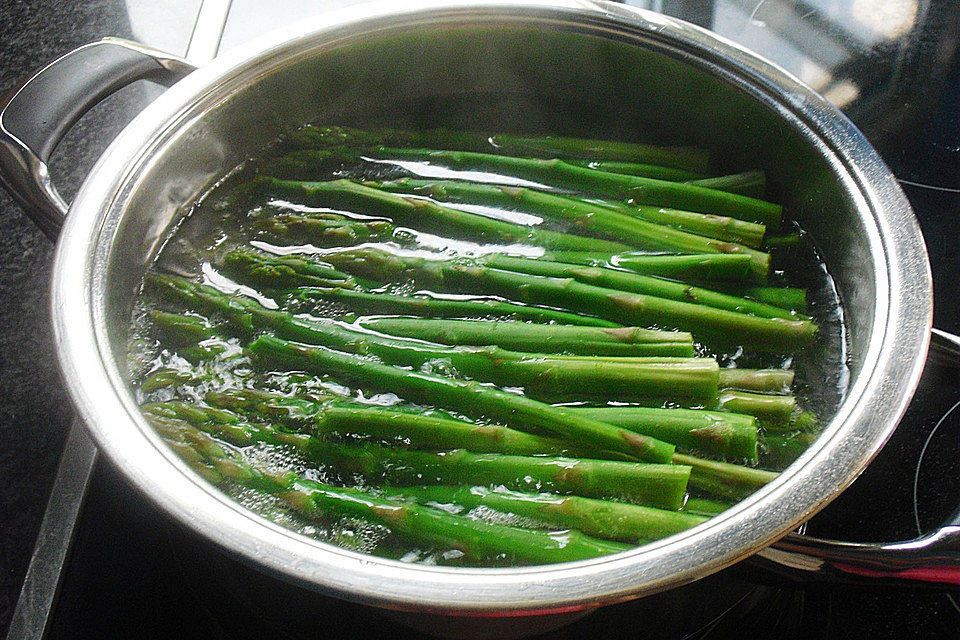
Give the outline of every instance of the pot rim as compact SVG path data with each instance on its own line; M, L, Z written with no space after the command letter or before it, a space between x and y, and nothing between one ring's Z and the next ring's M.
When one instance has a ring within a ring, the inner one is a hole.
M376 3L337 11L271 33L202 67L171 88L133 120L105 151L74 199L58 246L53 275L52 302L59 361L71 396L100 448L134 485L164 510L206 538L272 574L346 598L385 607L457 614L516 615L558 613L647 595L703 577L765 547L806 520L848 486L869 463L896 426L915 390L926 354L932 320L932 284L922 235L899 185L864 137L836 108L780 68L699 27L647 11L604 3L551 0L464 2L422 0L415 3ZM711 67L811 133L806 137L830 162L862 212L875 265L878 304L863 367L836 415L813 446L776 480L719 516L683 533L622 553L579 562L518 568L455 568L412 565L353 552L301 536L250 512L192 472L162 441L142 417L109 351L104 302L105 272L119 215L136 184L137 172L224 83L291 56L312 55L342 37L393 27L467 18L478 15L574 26L581 31L696 53Z

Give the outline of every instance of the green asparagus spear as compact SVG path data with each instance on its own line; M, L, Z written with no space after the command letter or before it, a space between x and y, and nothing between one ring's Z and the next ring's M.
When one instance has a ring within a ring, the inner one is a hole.
M178 346L185 345L193 345L204 340L216 337L219 335L213 325L206 318L171 313L154 310L148 314L160 331L165 339Z
M781 308L703 288L644 275L600 267L591 267L531 258L514 257L501 254L487 254L472 261L496 269L557 278L573 278L580 282L606 288L698 304L768 318L797 319L795 315ZM470 264L462 259L461 264Z
M757 424L754 416L703 410L654 408L627 406L621 407L574 408L569 409L579 415L611 424L687 448L714 454L755 459L757 455Z
M516 351L548 353L566 352L587 355L622 356L669 356L690 357L694 355L692 335L684 332L648 330L636 327L625 327L614 329L565 325L550 325L505 321L444 320L413 318L370 318L359 321L361 327L390 335L416 338L451 345L495 345Z
M445 505L456 505L468 510L481 505L503 512L511 513L556 526L574 529L595 537L632 542L659 539L690 528L706 520L706 517L637 505L572 496L525 493L465 486L430 486L420 487L387 488L382 490L386 496L413 499L421 503Z
M441 377L385 365L321 347L308 347L269 336L262 336L250 345L250 352L268 366L272 364L319 373L331 373L405 396L413 401L456 410L469 417L487 417L520 430L541 429L583 446L618 451L641 459L659 453L658 441L608 424L578 416L566 409L552 406L521 396L474 382Z
M689 497L680 512L706 517L712 517L721 513L731 507L733 503L708 498L696 497Z
M507 243L523 243L559 249L594 251L619 251L629 247L616 242L557 232L505 221L440 205L429 200L389 193L346 180L337 180L326 182L307 182L285 181L261 177L246 186L249 191L281 196L309 204L358 210L365 214L383 216L399 221L406 221L415 228L427 227L447 232L454 230L492 242Z
M388 241L393 240L404 242L408 240L407 234L397 229L392 223L382 220L353 220L340 216L334 216L330 214L298 214L284 213L261 218L253 225L258 231L301 242L308 242L317 246L343 246L370 241Z
M546 185L620 199L628 199L638 204L647 204L735 218L772 226L780 225L782 208L778 205L742 195L689 184L611 173L575 166L558 159L538 159L470 152L384 147L376 147L371 152L385 160L408 160L433 163L455 169L478 170L514 176Z
M702 459L679 453L674 455L674 464L688 465L692 469L689 482L690 486L723 498L737 500L743 499L776 478L778 474L773 472L711 460Z
M649 164L618 161L599 161L577 160L568 159L567 162L572 165L606 172L624 174L680 182L685 181L690 182L699 178L698 174L686 170Z
M255 287L269 289L285 289L300 286L327 287L352 289L356 287L356 283L352 277L339 271L332 266L312 260L306 260L295 257L281 257L269 256L244 248L236 248L226 254L220 266L229 276L242 275L245 282Z
M756 198L762 198L766 188L765 173L759 169L740 173L707 178L692 179L687 182L693 185L735 193Z
M762 437L759 448L761 461L764 466L776 468L784 468L793 462L809 448L819 435L817 432L797 430L780 433L766 434Z
M766 238L765 243L766 246L771 249L778 249L782 250L797 247L801 241L801 233L787 233L789 234L777 235L771 235Z
M359 249L339 252L326 258L346 271L382 281L397 281L413 278L430 286L448 286L456 290L466 289L515 298L528 303L560 306L573 311L582 311L620 322L647 326L654 325L691 331L717 342L733 340L770 351L795 349L810 343L818 330L812 321L754 317L746 314L641 294L619 291L578 282L572 279L528 275L446 260L430 260L396 255L373 249Z
M765 426L773 426L786 424L797 409L796 397L789 395L774 395L754 393L743 391L725 390L720 393L719 406L729 412L753 415L763 420Z
M799 315L807 312L807 291L801 288L793 287L745 286L738 284L724 282L709 285L712 287L730 294L751 299L792 311Z
M279 473L257 467L239 453L227 450L212 439L181 421L154 419L153 423L164 438L181 456L203 476L214 481L227 480L277 496L305 517L312 519L333 515L358 517L385 525L397 534L417 541L461 550L468 557L477 560L500 558L506 556L533 563L548 563L573 561L626 550L629 546L591 538L576 531L539 531L493 524L418 505L387 500L357 489L341 488L313 481L294 473Z
M359 310L377 313L398 313L430 317L461 317L465 318L498 316L522 318L540 322L551 322L581 326L614 328L621 326L608 320L541 307L517 304L499 300L483 299L444 298L433 295L402 296L336 288L299 288L291 293L291 299L315 305L318 301L343 303Z
M618 141L589 139L550 135L491 134L479 132L467 132L439 129L416 131L388 130L363 130L345 127L308 125L288 136L287 144L295 148L308 149L338 147L366 147L386 144L394 146L423 146L493 153L587 159L597 161L610 161L640 163L677 168L696 173L704 173L708 168L709 156L707 151L692 146L664 146Z
M720 388L773 393L788 393L794 380L794 371L786 369L760 369L738 368L722 368L720 372Z
M755 280L763 281L769 269L769 254L731 242L707 237L636 217L638 209L614 204L567 197L526 188L455 181L402 179L390 182L366 181L365 185L393 193L419 194L441 202L463 202L486 205L506 209L515 209L572 224L574 229L580 229L632 244L637 247L692 253L743 254L751 257L751 272Z
M458 420L380 407L357 405L344 402L318 402L301 398L291 398L276 394L241 392L212 392L205 395L205 400L213 406L238 412L254 422L275 420L322 437L333 435L357 435L396 440L401 439L417 448L445 450L461 448L476 453L499 453L515 455L583 455L589 453L584 448L552 438L530 434L498 425L479 425ZM180 410L179 404L167 402L159 404L176 412ZM186 417L175 413L173 417ZM234 414L233 421L240 422Z
M598 267L615 267L647 275L664 277L687 281L713 280L730 281L748 281L751 277L751 256L741 254L713 254L707 253L687 255L647 254L626 252L617 254L606 254L586 252L548 251L541 256L544 260ZM755 288L744 288L743 290L753 292ZM745 297L758 298L752 295L741 295Z
M418 367L431 363L447 362L462 374L508 386L524 386L533 390L543 388L550 391L576 390L588 394L602 394L608 397L634 397L638 395L703 398L711 401L716 398L718 369L716 361L709 358L639 357L596 357L532 354L510 351L496 347L451 347L424 342L400 339L349 329L329 321L315 321L264 308L252 299L225 295L212 288L174 277L150 273L147 282L183 302L221 313L241 331L253 329L272 329L285 338L329 347L352 353L375 355L390 364Z
M755 250L762 245L766 230L765 225L738 219L734 217L714 215L655 206L606 200L588 199L580 198L581 201L599 206L634 218L638 218L656 224L672 227L690 233L723 241L747 246Z
M807 293L805 289L792 287L743 287L736 290L735 294L750 298L786 309L801 313L805 313L807 309Z

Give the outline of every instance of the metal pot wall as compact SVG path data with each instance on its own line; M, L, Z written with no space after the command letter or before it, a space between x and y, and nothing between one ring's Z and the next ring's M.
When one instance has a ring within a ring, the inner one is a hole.
M656 593L701 578L769 546L818 511L858 476L894 429L916 386L928 345L933 302L924 242L903 193L867 141L835 108L777 67L699 28L662 16L611 4L559 0L553 2L421 3L399 10L380 4L343 11L277 32L195 71L182 60L121 41L107 40L77 50L48 66L6 99L0 112L0 167L4 183L53 238L62 224L55 268L53 310L62 370L78 409L100 447L128 479L169 514L234 555L292 583L376 606L425 613L483 616L558 614ZM845 302L850 388L843 402L817 442L773 483L725 513L689 531L629 552L578 563L511 569L460 569L414 566L358 554L298 536L243 509L192 473L159 439L140 415L122 370L131 308L145 271L186 206L222 176L274 138L310 120L360 125L439 126L633 137L709 147L732 163L763 167L779 199L815 240ZM44 162L68 126L102 96L140 77L176 83L127 127L102 156L68 210L49 180ZM764 557L797 568L815 550L818 570L870 566L878 576L889 569L884 551L875 567L870 556L852 557L840 546L793 537L789 545ZM957 582L956 557L939 558L942 540L955 546L956 528L938 532L932 552L894 558L920 567L937 562Z

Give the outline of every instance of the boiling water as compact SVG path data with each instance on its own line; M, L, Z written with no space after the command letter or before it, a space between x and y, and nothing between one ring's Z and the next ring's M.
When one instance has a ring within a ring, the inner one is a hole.
M204 345L218 353L214 358L192 363L162 342L146 313L153 309L181 311L145 292L135 311L129 359L130 375L141 403L174 399L200 402L207 392L246 388L259 388L301 395L319 391L378 406L400 405L403 401L392 393L372 393L324 376L265 372L256 369L244 351L245 344L234 338L208 340ZM251 230L250 220L281 212L331 212L359 220L372 219L361 212L320 209L278 199L262 199L251 206L238 206L234 190L256 173L260 163L253 161L239 168L204 196L171 232L154 266L155 271L195 278L224 292L248 294L270 309L280 307L280 302L239 284L219 272L215 266L228 251L243 246L278 255L305 254L319 258L339 248L277 244L277 239ZM820 327L818 342L796 357L762 355L740 347L720 352L699 344L698 354L716 356L721 366L758 367L789 367L796 370L795 390L806 408L814 411L824 420L834 413L846 390L848 378L842 308L834 282L818 254L813 239L806 236L771 279L771 286L796 286L808 289L810 312ZM407 561L450 564L465 563L457 550L413 547L391 535L386 528L350 517L307 521L276 498L232 485L223 489L244 506L298 533L354 550ZM507 247L446 236L441 230L403 228L399 237L405 241L367 244L388 251L464 258L508 249L511 254L535 257L543 253L539 247L516 245ZM377 161L340 167L318 180L360 176L380 180L412 175L481 181L499 184L517 184L515 179L495 174L441 170L423 163ZM243 451L255 460L278 469L292 469L314 480L363 488L363 479L307 460L283 446L258 445ZM564 226L523 212L452 204L470 212L512 222L564 231ZM289 308L295 313L353 323L364 318L350 309L331 302ZM185 383L156 389L139 386L150 374L163 369L184 373ZM423 293L438 297L483 298L438 291L423 291L408 282L393 282L377 290L395 294ZM466 514L495 523L531 526L533 522L480 507ZM445 373L443 363L429 363L434 372ZM499 558L493 564L512 564L512 558Z

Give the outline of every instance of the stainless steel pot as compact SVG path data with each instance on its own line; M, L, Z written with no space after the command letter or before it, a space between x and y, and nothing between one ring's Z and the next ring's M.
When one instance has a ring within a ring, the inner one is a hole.
M342 11L274 33L196 70L181 60L122 41L107 40L80 48L48 66L5 100L0 116L0 163L4 182L52 237L60 231L53 286L53 311L61 366L74 402L101 449L134 484L175 518L240 557L297 584L377 606L412 611L467 615L525 615L567 612L651 594L695 580L768 547L817 512L856 478L895 428L915 388L928 347L932 306L931 280L923 241L909 205L891 174L861 134L835 108L782 70L710 32L664 16L611 4L567 0L452 4L427 0L404 8L376 5ZM851 382L846 398L818 441L774 482L725 513L689 531L629 552L578 563L510 569L458 569L411 565L365 556L298 536L247 511L195 475L165 446L140 415L122 371L132 304L146 269L189 203L245 158L277 136L309 120L343 123L532 130L651 138L709 146L734 163L763 166L781 200L815 239L844 299ZM104 94L144 76L175 84L122 132L99 160L68 210L50 183L44 163L65 129ZM836 544L796 537L764 557L799 571L890 574L889 550L863 545L859 559ZM905 567L945 566L942 575L957 583L956 526L912 546L922 552L894 556ZM898 577L919 577L923 571L907 571Z

